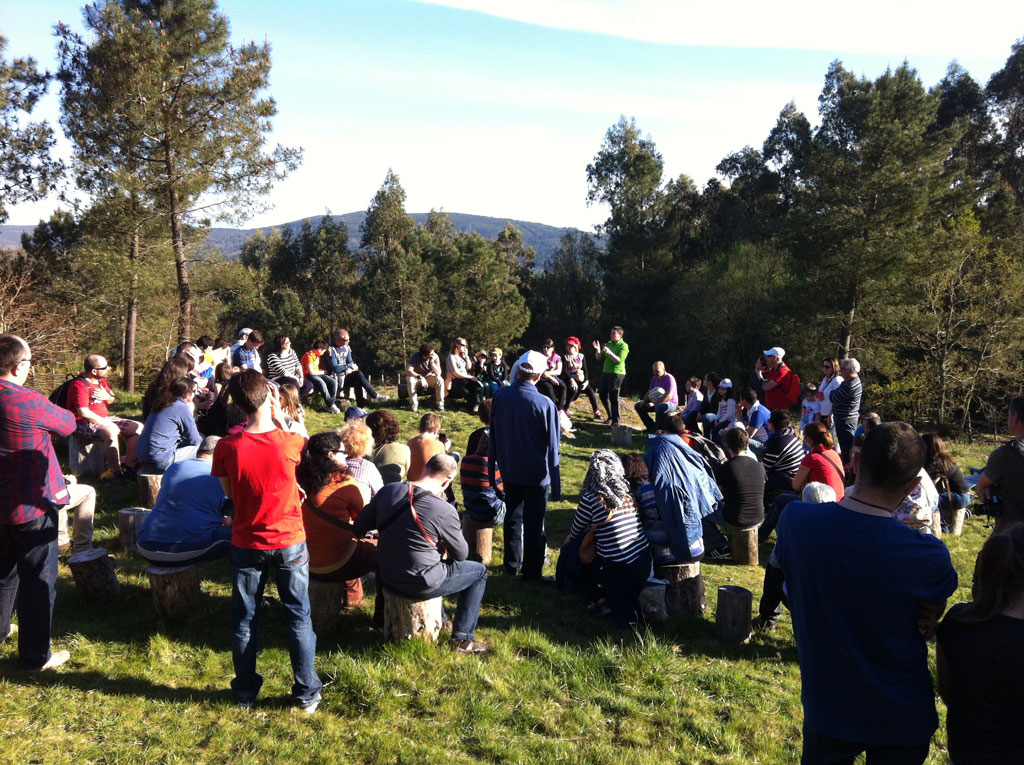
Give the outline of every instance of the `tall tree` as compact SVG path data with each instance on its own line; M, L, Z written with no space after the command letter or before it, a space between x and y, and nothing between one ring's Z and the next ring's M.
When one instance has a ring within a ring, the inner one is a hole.
M530 340L539 343L552 334L552 327L558 327L565 333L579 336L588 347L591 340L597 338L602 307L603 292L599 262L600 251L590 234L568 231L561 239L557 249L543 271L536 276L530 299L532 316Z
M1001 150L998 154L1000 168L1008 184L1016 195L1019 203L1024 204L1024 39L1015 42L1004 67L991 76L986 89L997 131L997 142Z
M18 202L42 199L52 190L61 175L63 167L60 162L52 158L50 152L55 142L52 129L46 122L21 122L22 115L29 115L48 87L49 76L37 69L36 62L31 58L17 58L8 62L4 55L8 43L6 38L0 35L0 224L8 219L7 206Z
M379 254L392 252L400 247L405 237L413 231L416 225L414 221L405 211L406 193L402 187L398 175L389 167L384 181L369 205L366 216L360 228L362 234L361 247L365 250L371 250Z
M132 176L137 190L169 224L179 296L178 336L190 337L193 301L186 248L188 219L200 210L216 209L221 218L245 217L274 183L298 165L302 150L280 147L264 151L276 107L274 100L258 96L267 87L270 68L269 43L234 46L228 41L228 22L213 0L109 0L85 8L85 22L92 36L87 40L62 24L58 27L63 126L74 146L79 186L100 195L112 183L127 189Z

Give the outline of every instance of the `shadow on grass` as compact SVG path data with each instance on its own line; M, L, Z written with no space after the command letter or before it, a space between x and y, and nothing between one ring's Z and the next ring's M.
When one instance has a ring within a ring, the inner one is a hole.
M142 697L158 701L193 702L202 701L212 701L233 702L233 697L230 689L212 689L163 685L140 677L130 676L112 676L93 671L62 670L58 672L41 672L24 670L14 661L0 662L0 680L24 686L45 688L53 686L70 687L85 692L98 691L110 695Z

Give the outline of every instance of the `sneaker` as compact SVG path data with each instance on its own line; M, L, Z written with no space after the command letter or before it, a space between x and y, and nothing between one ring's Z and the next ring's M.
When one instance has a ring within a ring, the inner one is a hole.
M340 414L340 409L335 404L331 404L326 411L330 414Z
M8 632L0 639L0 643L5 642L9 638L10 638L18 633L18 625L14 623L9 624Z
M759 615L752 619L751 625L754 632L769 631L774 630L777 625L777 619L767 619Z
M419 409L418 404L412 404L411 406L411 410L413 413L417 413Z
M445 407L443 403L441 403L437 405L437 411L441 413L445 412Z
M317 694L315 698L310 701L303 704L301 703L296 706L303 713L307 715L313 715L317 710L322 698L320 694Z
M450 642L451 649L457 653L471 655L483 654L489 652L489 644L485 642L473 640L459 640L452 638Z
M720 549L715 549L708 552L705 557L710 560L721 560L731 558L731 550L728 548L718 548Z
M41 671L46 671L54 669L63 665L70 659L70 652L66 650L63 650L52 653L47 662L38 669Z
M378 394L375 400L380 403L386 402L386 401L390 400L390 396L382 394Z
M604 421L604 417L603 416L600 412L596 411L593 414L593 419L598 422L602 422Z

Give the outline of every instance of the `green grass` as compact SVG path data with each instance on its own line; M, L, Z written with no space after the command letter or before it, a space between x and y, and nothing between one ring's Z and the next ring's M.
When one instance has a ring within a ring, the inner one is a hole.
M708 619L631 634L588 615L576 597L507 581L492 567L478 634L493 645L488 657L457 656L442 646L384 643L370 627L372 594L361 611L343 615L338 635L319 644L316 667L326 686L320 711L310 719L289 709L291 675L282 616L275 602L262 626L259 668L266 681L257 707L240 711L230 698L229 571L227 563L203 564L203 605L185 624L162 624L153 609L143 563L119 551L115 511L139 502L135 485L102 484L95 542L115 553L122 592L111 604L97 605L82 600L62 562L53 634L55 648L70 648L72 661L52 674L21 672L9 644L0 647L0 759L6 762L243 762L287 761L406 762L782 763L798 759L801 721L799 670L788 615L775 632L757 635L745 646L725 646L711 636L717 586L736 583L760 595L762 570L714 562L703 567L708 593ZM609 442L608 429L583 418L579 438L563 443L563 500L550 506L547 523L549 544L557 548L565 538L590 453ZM989 529L974 519L961 538L946 538L962 582L954 601L967 600L975 557ZM460 452L478 420L464 413L447 413L443 424ZM992 444L954 444L960 464L980 466ZM342 418L310 412L309 433L336 427ZM414 434L417 416L396 404L404 439ZM942 727L933 744L930 762L946 761ZM137 396L122 406L126 414L137 410ZM497 563L501 552L500 531L494 540Z

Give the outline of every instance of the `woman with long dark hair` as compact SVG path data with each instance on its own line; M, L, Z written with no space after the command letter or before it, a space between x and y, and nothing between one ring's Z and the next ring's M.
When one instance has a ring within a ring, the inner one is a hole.
M170 390L171 383L180 378L187 376L192 366L191 360L187 355L183 354L171 358L164 363L145 391L142 403L142 409L143 419L148 418L151 413L160 411L174 403L178 397L173 395Z
M944 528L952 524L954 511L967 507L970 501L969 488L959 467L945 448L944 442L938 435L929 433L922 436L927 449L927 458L925 469L935 485L939 495L939 508Z
M947 707L947 730L949 755L952 762L979 764L1019 762L1024 751L1024 728L1020 720L1024 704L1024 600L1024 523L1012 523L989 537L978 556L972 588L972 602L954 606L942 621L937 634L937 663L939 692Z
M307 495L302 507L303 520L306 531L310 576L320 580L347 583L347 603L350 607L358 604L362 597L360 577L377 569L377 549L375 540L360 539L344 526L355 520L364 505L365 496L359 485L350 475L341 438L336 432L314 434L306 444L296 474L298 482Z

